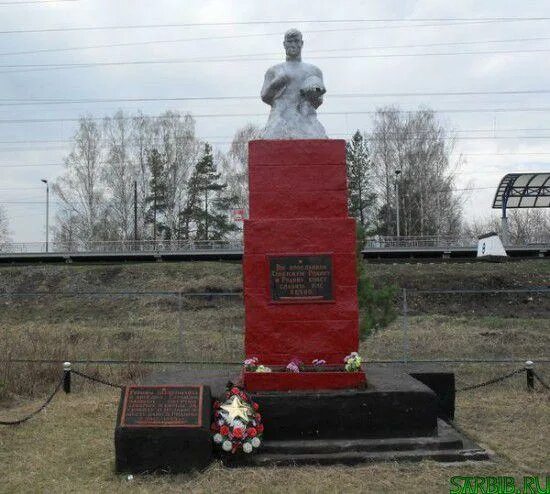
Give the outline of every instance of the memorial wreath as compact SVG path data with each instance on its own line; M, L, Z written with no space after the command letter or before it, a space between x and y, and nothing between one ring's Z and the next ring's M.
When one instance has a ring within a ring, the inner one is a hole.
M225 401L221 404L218 400L214 404L214 418L211 427L214 443L226 452L236 453L240 451L251 453L261 445L264 426L259 411L259 405L252 400L247 393L237 386L230 386L225 394Z

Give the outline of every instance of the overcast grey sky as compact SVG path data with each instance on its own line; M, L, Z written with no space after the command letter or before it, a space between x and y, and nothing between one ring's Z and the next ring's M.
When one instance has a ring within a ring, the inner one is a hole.
M115 102L38 106L8 106L18 99L97 99L244 96L258 96L266 68L283 58L282 35L290 26L303 30L305 43L303 57L322 68L328 93L318 115L331 137L342 138L357 129L370 130L372 117L367 113L390 103L407 110L425 106L441 111L441 120L458 134L456 153L463 153L466 161L460 170L457 188L483 188L466 192L466 218L489 216L494 189L503 175L512 171L550 171L550 93L539 92L550 89L550 20L514 20L508 19L550 17L549 1L462 0L458 2L427 0L310 1L204 0L84 0L35 3L28 1L0 0L0 201L9 215L13 240L25 242L44 240L44 188L40 178L54 180L64 169L59 166L27 166L63 162L76 124L70 121L14 122L31 119L74 119L83 114L101 117L119 109L156 115L170 108L197 115L197 135L223 150L237 128L250 121L263 126L269 109L258 98L237 100ZM97 65L81 68L12 67L18 65L90 63L182 60L186 63ZM379 93L489 92L540 91L528 94L383 96ZM508 18L497 22L429 21L433 19L476 19ZM259 116L202 117L198 115L245 113ZM337 94L376 93L370 97L342 98ZM124 46L67 50L71 48L128 43ZM107 26L127 26L120 29L75 29ZM158 25L134 30L132 25ZM59 28L63 31L28 32ZM538 111L510 111L530 108Z

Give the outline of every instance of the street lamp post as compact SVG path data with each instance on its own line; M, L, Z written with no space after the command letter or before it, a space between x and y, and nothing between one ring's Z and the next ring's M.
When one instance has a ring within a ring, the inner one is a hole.
M49 252L49 184L47 179L41 179L41 180L45 185L46 183L46 252Z
M400 234L400 212L399 189L399 174L400 176L402 170L398 169L396 170L395 171L395 179L396 201L396 235L399 240Z

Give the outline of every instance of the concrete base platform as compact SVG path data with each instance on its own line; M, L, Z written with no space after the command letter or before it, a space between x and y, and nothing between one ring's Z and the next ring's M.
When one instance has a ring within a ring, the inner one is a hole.
M402 371L385 369L370 369L367 373L367 387L360 389L314 391L262 392L251 392L253 399L259 404L265 427L265 440L346 439L435 436L437 432L437 396L430 388Z
M392 461L420 461L426 459L445 462L490 460L490 454L452 426L449 421L454 412L454 374L433 369L403 369L369 365L366 369L368 388L358 390L275 392L253 392L253 397L259 404L265 426L264 443L258 452L252 455L220 456L224 464L230 467L248 466L324 464L355 464L363 462ZM228 381L237 382L240 376L239 370L219 369L183 369L178 371L153 374L146 379L146 384L199 384L211 386L213 400L222 397Z
M489 453L464 436L446 422L438 420L438 436L426 437L367 439L351 439L347 440L335 439L325 439L290 441L266 440L258 453L252 455L222 456L223 465L230 467L257 466L274 466L320 464L324 465L335 464L344 464L351 465L366 462L401 461L419 461L427 459L444 462L471 461L485 461L490 459Z

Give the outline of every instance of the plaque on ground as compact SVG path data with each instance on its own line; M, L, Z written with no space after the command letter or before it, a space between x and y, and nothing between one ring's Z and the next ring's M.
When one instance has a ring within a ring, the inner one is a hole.
M333 301L332 255L295 255L293 256L274 256L269 258L270 278L270 290L271 300L276 302Z
M162 385L152 386L133 385L127 387L122 391L115 433L116 469L120 472L140 473L157 471L184 472L203 468L211 461L212 453L210 434L211 395L209 386Z
M123 410L120 425L130 427L199 427L203 424L201 418L203 388L199 386L128 386L124 395Z

